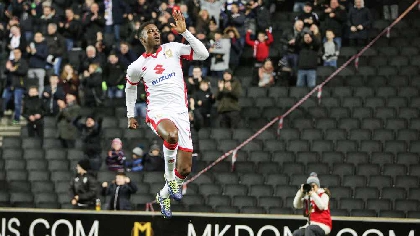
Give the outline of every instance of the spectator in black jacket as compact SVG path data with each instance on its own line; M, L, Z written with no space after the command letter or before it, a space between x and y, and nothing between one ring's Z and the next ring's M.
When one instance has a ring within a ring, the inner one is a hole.
M311 88L316 86L316 72L317 66L318 52L320 48L320 42L310 33L305 33L302 40L299 42L300 53L299 51L297 82L296 86L301 87L306 86Z
M49 81L49 85L45 86L44 92L42 94L44 101L44 105L45 115L48 116L55 116L59 113L59 109L57 101L59 100L64 101L66 96L62 86L59 85L59 80L58 75L54 74L50 76Z
M94 45L97 39L97 34L98 32L102 32L105 25L105 20L103 15L99 11L99 6L97 3L93 3L90 7L90 11L85 13L82 18L81 21L85 34L84 33L84 38L87 44L88 45Z
M297 15L296 20L300 20L304 22L304 27L309 29L312 25L313 24L319 25L319 18L317 13L313 12L313 6L311 2L306 2L303 9L304 9L304 12L298 16Z
M137 187L130 179L130 178L125 175L126 174L122 172L117 174L115 180L109 186L108 182L102 182L102 196L111 196L108 206L108 210L131 210L132 206L130 200L131 195L137 192Z
M305 5L305 0L294 0L293 12L297 13L301 13L302 12Z
M104 80L106 81L107 87L107 94L109 98L122 98L124 94L124 90L123 90L125 82L124 77L125 79L125 71L127 67L126 67L121 63L119 59L115 53L111 52L111 53L108 58L108 62L105 66L104 71Z
M66 18L64 22L60 22L59 25L61 31L64 38L65 38L67 51L69 51L73 49L75 43L77 43L80 39L82 28L81 23L77 20L75 18L74 11L70 8L69 8L65 10L65 12Z
M348 25L351 31L349 37L351 46L363 46L367 44L367 40L369 36L369 29L372 23L372 17L369 9L364 6L364 0L355 0L355 7L350 9L348 20Z
M105 31L103 31L107 34L113 34L115 37L117 46L120 40L120 29L122 24L125 23L127 17L130 12L130 8L129 7L124 1L116 0L104 0L103 3L105 15L104 14L105 22Z
M161 151L159 145L155 144L151 145L150 148L149 152L143 157L143 170L146 171L163 171L164 169L164 159Z
M104 64L104 60L103 62L102 59L98 54L95 47L91 45L90 45L86 47L86 53L81 60L80 66L78 70L79 74L81 74L88 70L90 65L93 64L97 64L101 66L101 68Z
M47 34L47 28L50 23L53 23L58 24L59 22L59 20L55 13L55 12L51 7L50 5L47 5L43 6L43 13L36 21L37 28L36 31L38 31L44 34L44 35Z
M228 25L236 28L240 36L240 41L243 46L245 43L245 37L246 33L245 22L246 17L245 16L242 12L239 11L239 7L237 2L231 4L231 13L229 16L229 21Z
M102 94L102 70L99 64L94 63L89 66L88 71L83 72L84 77L82 81L82 85L84 86L84 98L85 100L84 105L87 106L96 106L100 104L101 104Z
M65 51L66 51L65 40L63 36L57 32L57 24L51 22L48 26L48 32L46 36L45 35L45 39L48 49L48 55L47 59L48 65L47 63L47 68L53 67L54 69L54 73L58 75L60 74L61 65L62 57Z
M126 69L133 61L137 60L138 56L129 48L129 44L126 42L122 41L120 44L119 52L117 54L119 60Z
M299 51L298 44L302 37L304 24L302 20L296 20L293 28L289 30L285 30L281 39L280 40L282 44L282 49L284 56L280 61L282 66L281 67L282 72L287 72L289 75L292 72L296 72L298 64L298 55Z
M240 57L241 57L244 45L244 41L242 41L242 37L239 34L235 27L228 27L224 30L224 34L228 36L231 40L231 44L229 62L229 68L234 72L236 71L235 70L238 66L240 62Z
M26 61L22 58L22 54L21 49L17 48L13 50L13 60L6 61L5 74L7 75L5 88L4 88L2 97L3 99L3 114L6 109L8 104L12 97L14 98L14 103L15 111L12 123L15 124L19 124L20 117L21 113L22 101L25 90L28 70L28 65Z
M38 88L35 86L31 86L28 91L28 97L24 101L23 113L23 117L27 120L27 125L28 133L29 137L33 137L37 134L38 137L43 138L43 125L44 127L43 121L44 111L43 106L43 102L41 98L39 98Z
M217 110L221 118L220 123L220 127L225 128L237 128L241 118L240 115L240 111L239 98L242 93L242 87L239 80L233 78L233 73L230 69L226 69L223 74L223 80L218 82L218 91L216 95L216 100L217 98L218 104Z
M87 116L83 124L80 122L81 116L79 116L73 121L73 125L79 130L80 134L80 138L83 142L83 146L82 148L85 155L89 160L92 170L98 171L102 164L101 155L100 157L101 147L101 125L102 119L96 119L92 116Z
M198 91L196 91L191 101L191 102L190 106L192 111L193 111L195 116L199 116L199 118L198 119L203 121L203 127L210 127L212 119L214 118L213 105L215 102L215 98L211 90L210 89L210 82L205 79L200 82L200 86Z
M71 203L75 209L79 209L94 210L97 197L97 193L98 183L94 176L90 173L91 167L88 159L83 159L78 162L77 167L77 175L71 180L70 187L70 191L72 198Z
M335 36L334 41L338 46L340 48L341 48L342 42L342 38L344 26L346 24L347 18L347 13L345 7L341 5L339 5L338 0L331 0L329 7L327 7L321 15L321 20L323 20L323 30L324 32L329 29L332 30Z
M202 73L202 69L198 66L195 66L192 71L192 76L188 78L187 85L187 90L189 95L194 95L195 92L199 90L200 82L205 78Z
M34 79L38 82L33 84L38 84L38 91L44 91L44 82L46 73L45 69L46 65L46 61L48 54L48 48L43 36L40 32L36 32L34 38L34 42L31 42L26 49L29 56L29 62L28 79ZM40 98L42 95L40 93Z

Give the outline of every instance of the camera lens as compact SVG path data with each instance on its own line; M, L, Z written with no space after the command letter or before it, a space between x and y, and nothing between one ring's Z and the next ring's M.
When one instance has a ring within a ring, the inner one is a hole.
M305 193L309 193L307 192L311 191L312 188L310 184L304 184L303 187L303 192Z

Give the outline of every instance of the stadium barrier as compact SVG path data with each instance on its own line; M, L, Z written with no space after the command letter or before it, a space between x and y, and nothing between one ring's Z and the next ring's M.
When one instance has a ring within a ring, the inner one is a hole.
M174 213L174 217L169 220L163 219L159 214L150 212L98 211L63 210L50 210L5 208L0 210L0 236L130 236L252 236L291 236L294 230L305 224L304 216L288 215L217 214L209 213ZM415 236L420 234L420 219L392 219L370 218L333 217L333 229L330 236Z
M399 22L412 10L417 6L420 11L420 0L414 0L414 2L396 19L386 28L380 33L367 45L354 55L334 72L324 81L313 89L293 106L289 109L282 115L277 116L268 123L254 134L239 145L233 149L227 152L218 158L212 163L208 166L193 176L184 183L182 189L184 195L187 190L187 185L193 181L223 160L232 155L232 170L234 170L234 165L237 159L236 153L239 150L250 142L278 121L277 135L280 135L280 131L283 126L283 119L300 106L310 97L317 92L318 103L321 103L322 91L323 86L324 86L345 68L349 65L354 61L356 69L358 68L359 57L375 43L380 38L385 34L388 38L392 28ZM154 211L153 203L156 203L156 199L146 204L146 211Z

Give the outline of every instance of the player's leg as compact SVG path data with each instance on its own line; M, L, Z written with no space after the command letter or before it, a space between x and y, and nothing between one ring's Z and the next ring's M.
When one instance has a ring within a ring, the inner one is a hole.
M166 184L164 188L160 192L161 196L165 198L169 195L176 200L181 200L182 196L180 189L175 180L175 175L174 171L177 151L178 147L178 129L174 123L170 119L165 119L160 122L157 127L157 132L164 141L163 150L165 162L165 176Z
M181 150L178 150L177 160L176 164L175 175L175 181L176 179L178 186L182 186L187 176L190 174L192 165L192 150L185 151Z

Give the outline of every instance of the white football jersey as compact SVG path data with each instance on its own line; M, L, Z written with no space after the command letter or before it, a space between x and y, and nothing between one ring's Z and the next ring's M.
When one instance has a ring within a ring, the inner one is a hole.
M155 54L147 54L145 53L130 65L127 70L127 82L132 85L136 85L143 79L145 89L147 97L147 111L156 111L160 110L179 113L186 112L188 111L188 105L187 92L182 69L182 59L192 60L194 51L192 49L190 45L172 42L160 46Z

